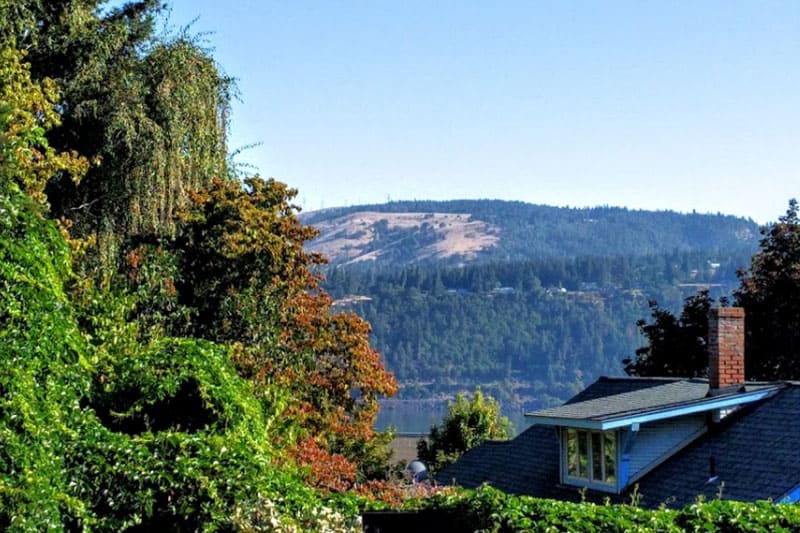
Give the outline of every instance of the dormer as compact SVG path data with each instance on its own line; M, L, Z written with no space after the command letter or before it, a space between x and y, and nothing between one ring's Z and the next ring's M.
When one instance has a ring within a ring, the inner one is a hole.
M743 310L736 308L711 309L709 321L710 380L670 378L602 378L564 405L535 412L528 415L536 424L554 426L560 445L560 481L562 485L581 487L619 494L647 473L706 432L710 425L719 421L721 414L732 412L744 405L762 400L780 390L780 384L744 383L744 343Z

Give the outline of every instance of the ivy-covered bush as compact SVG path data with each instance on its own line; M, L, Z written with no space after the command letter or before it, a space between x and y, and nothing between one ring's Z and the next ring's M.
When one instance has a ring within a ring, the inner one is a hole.
M90 389L92 362L85 343L71 315L69 302L63 290L63 281L68 277L70 260L68 249L53 224L43 222L31 200L12 183L0 180L0 528L39 529L57 528L66 516L81 520L89 514L87 503L76 497L69 485L72 480L66 464L67 456L91 421L80 406Z
M566 502L506 494L496 489L486 486L474 491L441 492L428 499L408 501L404 508L435 514L438 520L448 523L452 531L517 532L584 532L588 533L625 532L752 532L775 531L790 532L800 530L800 507L793 505L777 505L771 502L746 503L722 500L700 501L679 510L664 508L649 510L633 505L621 505Z
M69 248L54 223L41 217L38 206L12 182L0 180L0 529L24 531L65 530L192 530L241 529L255 531L347 530L358 527L355 501L342 496L327 503L319 493L303 484L298 473L284 463L279 470L274 466L275 452L269 441L286 398L277 388L258 389L235 372L227 347L192 339L162 339L141 345L135 330L113 319L115 310L125 302L101 301L104 296L96 294L90 328L82 330L64 286L71 278Z

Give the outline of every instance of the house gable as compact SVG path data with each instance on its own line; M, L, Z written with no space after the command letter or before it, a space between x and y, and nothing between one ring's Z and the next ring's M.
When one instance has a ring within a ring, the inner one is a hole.
M598 381L605 395L597 395L590 390L596 385L589 386L586 394L561 406L538 411L529 415L537 424L556 427L560 443L560 480L562 484L618 493L703 434L708 426L708 420L718 418L720 412L734 411L744 405L763 400L776 392L781 385L752 383L709 395L708 381L703 379L676 379L662 380L654 384L646 379L641 388L621 386L622 392L614 394L614 383L637 382L636 378L602 378Z
M666 502L671 506L681 506L694 502L699 495L708 498L720 497L740 501L771 500L792 502L800 496L800 449L797 444L800 440L800 426L794 422L800 410L800 384L788 383L778 393L761 403L747 406L716 425L691 444L644 476L638 483L643 505L654 508Z
M716 308L709 313L710 380L694 379L622 378L601 378L563 405L531 413L534 425L509 443L485 445L471 451L436 477L441 483L451 481L473 488L486 481L506 492L566 500L580 499L621 501L633 491L641 505L681 507L701 497L750 501L768 499L781 502L800 502L800 424L795 423L800 409L800 382L743 383L744 312L737 308Z
M706 416L702 414L696 414L667 420L663 420L640 426L638 432L628 431L624 433L623 457L621 462L623 473L620 478L624 479L623 487L635 482L700 436L706 431Z
M635 485L641 506L653 508L666 504L671 507L680 507L693 502L700 496L711 499L721 496L725 499L752 501L763 499L794 501L800 493L800 425L794 422L800 410L800 383L787 383L775 393L764 400L746 405L720 422L709 426L703 434L642 474L617 494L593 490L581 492L578 487L562 483L560 477L559 437L553 427L533 425L511 441L486 443L468 452L457 461L437 474L435 479L441 484L456 484L473 489L485 482L506 492L567 501L589 500L601 503L608 497L614 502L629 502L628 494ZM628 390L637 387L636 383L623 383L619 389ZM599 387L609 389L609 383L604 381ZM716 466L712 477L711 458Z

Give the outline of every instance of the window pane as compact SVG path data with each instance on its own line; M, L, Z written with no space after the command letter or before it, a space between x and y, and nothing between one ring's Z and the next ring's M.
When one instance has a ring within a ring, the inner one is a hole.
M579 476L578 465L578 445L577 434L574 429L569 429L566 431L567 437L567 445L566 449L567 461L567 474L570 476L577 477Z
M579 469L578 476L580 477L589 478L588 467L588 433L584 431L578 431L579 455Z
M603 481L602 466L602 457L603 459L602 450L602 434L596 433L591 434L592 462L592 478L597 481Z
M615 436L614 432L604 433L604 444L605 466L605 481L612 483L616 482L616 473L615 462L616 458L615 447Z

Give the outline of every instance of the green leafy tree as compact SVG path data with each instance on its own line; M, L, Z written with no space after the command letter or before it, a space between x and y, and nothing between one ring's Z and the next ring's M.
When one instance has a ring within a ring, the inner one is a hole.
M123 263L123 292L136 296L136 321L145 326L145 337L156 337L164 332L174 335L200 338L235 346L234 357L239 373L259 387L279 386L292 392L284 415L297 423L300 433L275 435L297 460L313 468L309 481L338 489L352 485L356 480L383 475L388 458L386 436L373 430L379 406L378 397L395 393L396 381L386 370L378 353L369 344L369 325L355 314L334 312L332 299L318 287L318 277L312 269L323 261L319 255L306 253L302 246L317 233L313 228L301 225L291 201L296 192L278 181L250 178L242 182L216 178L209 187L192 195L192 206L183 211L176 238L139 239L130 245ZM312 467L325 464L329 466L318 471Z
M31 78L30 65L24 62L25 54L9 44L0 47L0 175L16 181L29 195L41 203L46 203L44 191L49 180L58 173L63 173L76 184L87 170L88 162L74 153L60 152L51 147L46 137L46 131L60 124L60 118L55 108L59 91L55 84L49 77L38 83Z
M126 305L98 292L92 335L82 329L66 286L71 282L70 249L55 223L42 216L42 209L11 180L0 175L0 529L7 531L119 531L131 528L159 531L236 530L345 530L347 518L325 510L321 495L303 484L298 470L289 466L275 467L277 451L272 439L288 394L276 387L254 389L253 383L239 376L232 363L228 347L200 340L163 338L140 344L134 331L115 312Z
M61 123L47 133L48 142L56 151L77 152L94 162L79 183L62 173L52 176L47 191L54 215L71 220L73 237L96 236L104 248L100 256L102 265L113 268L117 245L127 236L143 233L174 234L177 210L189 203L189 192L208 184L214 177L227 175L226 135L231 81L220 73L214 61L197 40L183 34L168 38L158 37L153 30L164 5L158 0L132 1L110 9L104 0L1 0L0 5L0 36L27 50L33 81L55 80L61 89Z
M456 397L455 401L449 403L448 411L441 424L432 426L428 439L419 439L417 446L418 456L431 471L437 471L458 459L465 452L491 439L504 440L514 435L513 427L507 418L500 415L500 405L494 398L484 395L478 387L469 401L461 392Z

